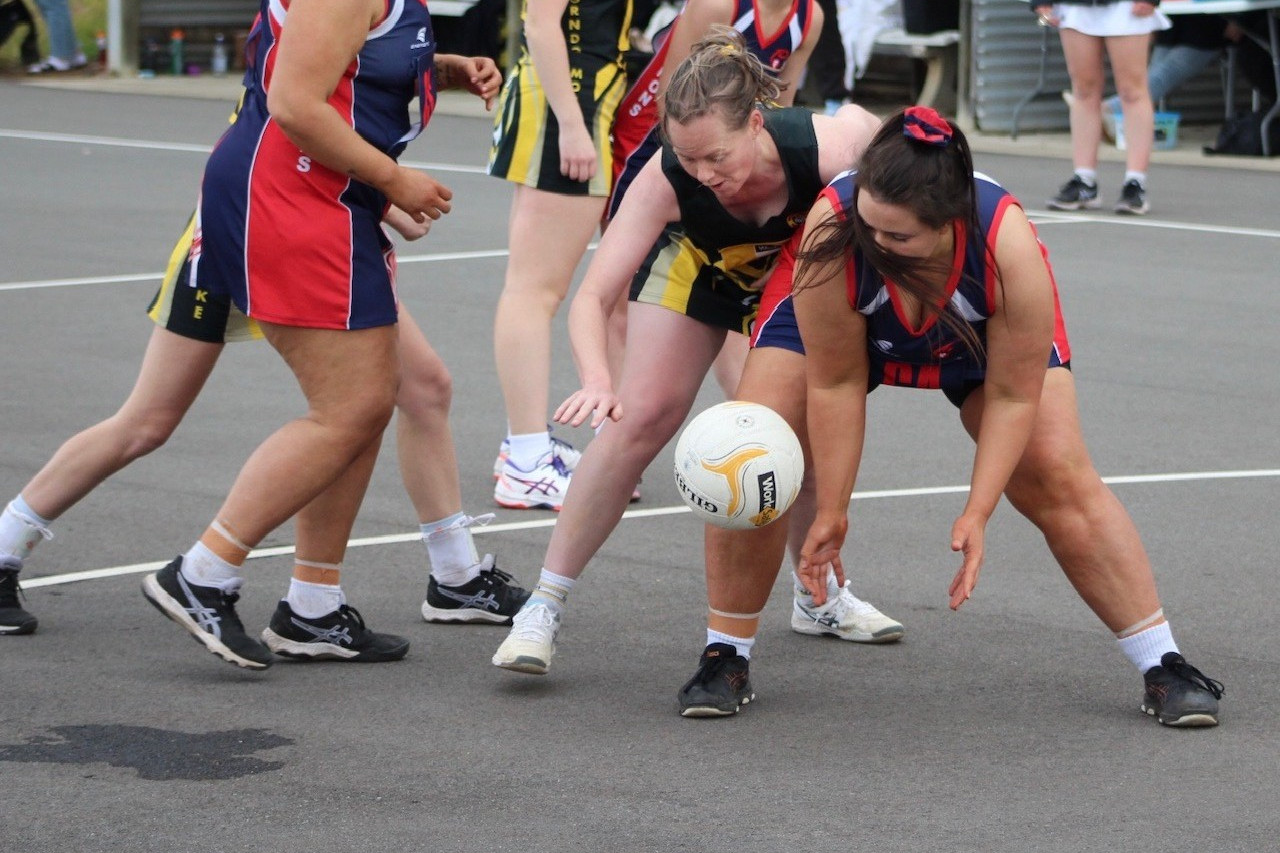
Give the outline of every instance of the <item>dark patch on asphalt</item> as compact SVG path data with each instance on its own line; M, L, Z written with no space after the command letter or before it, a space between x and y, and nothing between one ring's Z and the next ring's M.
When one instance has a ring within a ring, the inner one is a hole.
M242 729L201 733L192 733L129 725L55 726L49 730L54 736L33 735L22 745L0 746L0 761L81 765L100 763L137 770L139 778L158 781L181 780L225 780L278 770L285 762L263 760L252 753L292 744L292 740L261 729Z

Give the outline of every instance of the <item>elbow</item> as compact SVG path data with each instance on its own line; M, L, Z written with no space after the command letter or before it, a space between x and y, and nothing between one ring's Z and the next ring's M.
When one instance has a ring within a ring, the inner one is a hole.
M268 92L267 105L268 111L272 119L286 135L292 141L298 144L298 135L305 124L306 112L299 100L286 92L280 92L273 89Z

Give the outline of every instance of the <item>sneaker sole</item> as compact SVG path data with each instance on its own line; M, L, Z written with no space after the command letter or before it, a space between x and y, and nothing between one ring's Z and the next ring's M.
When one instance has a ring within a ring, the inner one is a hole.
M1102 206L1100 200L1093 200L1088 202L1068 203L1056 202L1052 200L1046 202L1046 207L1051 210L1066 211L1074 211L1099 209Z
M28 635L36 632L37 624L34 622L28 625L19 625L15 626L9 625L0 625L0 635L6 635L10 636L21 635Z
M549 662L528 656L521 656L509 661L502 661L495 657L492 661L493 665L510 671L538 675L545 675L549 669Z
M267 628L262 633L262 638L273 653L290 659L308 661L335 661L365 663L386 662L398 661L404 658L409 648L408 642L387 651L373 654L328 643L304 642L290 640Z
M423 620L432 623L455 623L492 624L510 626L513 620L511 616L505 616L501 614L483 611L473 608L442 609L434 607L424 601L421 610Z
M531 502L502 498L495 495L494 501L499 506L508 509L541 509L559 512L563 506L545 502Z
M1120 215L1140 216L1145 215L1149 212L1149 206L1140 209L1128 207L1117 206L1114 210L1114 212Z
M680 710L680 716L688 718L711 718L731 716L738 714L744 706L748 705L756 698L754 692L745 697L732 709L728 709L710 705L691 706Z
M1211 714L1201 712L1189 714L1173 719L1166 719L1160 716L1155 709L1143 704L1140 709L1148 715L1155 717L1160 724L1171 727L1211 727L1219 725L1217 717Z
M852 634L846 634L808 622L800 623L793 620L791 624L792 630L797 633L813 636L827 636L848 641L865 644L887 644L897 642L905 636L905 630L902 626L888 627L871 634L860 632Z
M142 585L144 597L163 614L181 627L197 642L203 646L210 652L228 662L247 669L262 670L270 667L270 662L258 662L240 656L211 634L201 629L189 616L183 607L158 584L154 574L145 577Z

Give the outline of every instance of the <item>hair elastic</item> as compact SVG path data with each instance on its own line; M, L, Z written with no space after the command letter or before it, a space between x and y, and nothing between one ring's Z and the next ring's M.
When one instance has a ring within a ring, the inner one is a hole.
M918 106L913 106L906 109L903 116L903 135L913 140L938 147L947 147L953 138L952 126L933 108Z

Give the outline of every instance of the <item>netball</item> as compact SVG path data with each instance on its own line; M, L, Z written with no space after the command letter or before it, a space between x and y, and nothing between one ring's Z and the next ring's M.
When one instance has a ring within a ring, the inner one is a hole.
M770 524L790 507L798 493L804 473L803 453L798 438L783 418L767 406L750 402L730 401L713 406L698 414L681 433L675 450L674 475L681 497L694 513L704 521L729 529L749 529Z

